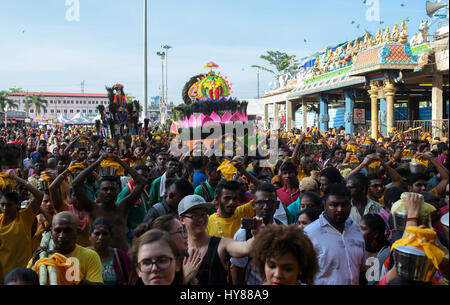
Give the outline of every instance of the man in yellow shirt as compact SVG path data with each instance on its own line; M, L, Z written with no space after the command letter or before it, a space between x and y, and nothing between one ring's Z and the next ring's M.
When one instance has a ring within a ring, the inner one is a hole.
M20 210L20 202L18 193L14 191L5 193L0 196L0 280L13 269L19 267L25 267L27 262L32 257L31 242L31 235L33 222L40 209L40 205L43 197L43 193L39 191L36 187L17 176L12 169L7 173L11 179L24 186L27 190L33 194L34 198L25 209Z
M53 218L52 225L52 239L55 245L55 251L48 251L47 249L39 248L35 253L32 261L29 262L28 267L32 267L38 260L40 253L45 250L51 253L59 253L68 258L75 258L78 262L79 272L72 273L73 278L66 278L66 282L79 281L79 285L94 285L103 284L102 271L102 266L100 258L95 251L82 247L76 244L78 227L77 219L75 215L67 211L63 212L59 213ZM79 279L77 280L77 274L79 274Z
M233 238L234 235L240 226L242 218L250 218L256 215L255 214L252 204L253 200L248 203L238 207L239 202L242 189L240 183L236 181L227 181L219 184L216 189L216 196L214 200L218 202L219 208L217 212L209 216L206 232L209 235L219 237Z

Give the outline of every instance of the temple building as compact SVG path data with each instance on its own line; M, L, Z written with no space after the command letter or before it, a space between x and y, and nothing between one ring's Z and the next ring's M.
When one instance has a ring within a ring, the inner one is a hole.
M408 40L409 35L404 20L400 26L394 25L392 29L378 30L376 37L369 34L326 50L319 55L307 59L279 79L277 88L265 93L261 100L264 104L265 124L272 129L279 129L281 113L286 116L286 123L284 127L290 130L295 127L295 113L301 108L302 118L300 127L305 131L308 125L307 113L312 109L317 111L318 115L317 125L321 131L329 129L331 105L344 105L342 123L346 134L363 133L377 139L379 135L387 135L394 129L405 132L429 132L435 137L448 136L448 87L449 79L448 34L439 36L432 42L427 41L429 22L423 22L420 26L420 32ZM423 103L428 104L432 115L425 120L419 108ZM269 123L269 118L275 118Z

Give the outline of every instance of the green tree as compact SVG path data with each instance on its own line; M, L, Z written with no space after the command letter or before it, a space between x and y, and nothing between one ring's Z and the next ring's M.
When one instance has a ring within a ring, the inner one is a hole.
M8 109L18 109L19 107L18 103L15 101L9 98L9 92L5 91L0 91L0 110L3 111L7 110Z
M23 92L23 89L21 88L9 88L9 92L12 93L18 93Z
M260 69L274 74L275 78L278 79L278 77L284 74L289 71L291 58L294 57L295 61L295 55L291 56L284 52L276 51L267 51L267 54L259 56L260 58L265 60L275 68L270 69L263 66L255 65L251 65L251 67Z
M24 107L27 115L28 117L29 111L32 107L34 107L36 111L36 115L41 113L41 109L45 112L47 109L48 102L41 94L37 95L35 94L31 94L33 95L27 95L25 99Z

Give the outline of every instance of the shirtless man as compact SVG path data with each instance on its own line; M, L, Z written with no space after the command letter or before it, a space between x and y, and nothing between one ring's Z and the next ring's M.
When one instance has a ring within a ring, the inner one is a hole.
M103 217L108 219L113 225L113 242L112 247L116 247L128 252L128 246L126 240L126 223L129 210L135 202L139 199L147 181L125 162L121 161L119 157L115 155L106 153L79 174L72 183L74 193L79 203L82 203L83 207L90 215L91 223L98 217ZM130 173L136 185L131 193L116 204L117 197L119 192L119 185L115 177L102 177L100 184L100 188L98 192L99 203L96 203L89 198L86 193L83 184L88 176L100 165L101 161L106 158L109 158L120 164L124 168L126 172Z

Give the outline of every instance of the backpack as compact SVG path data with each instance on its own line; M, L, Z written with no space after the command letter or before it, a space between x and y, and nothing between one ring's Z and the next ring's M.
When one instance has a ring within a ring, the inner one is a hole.
M164 207L162 203L158 203L153 206L153 207L156 211L158 215L158 216L154 217L156 218L160 216L165 215L167 212Z

